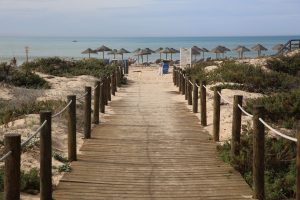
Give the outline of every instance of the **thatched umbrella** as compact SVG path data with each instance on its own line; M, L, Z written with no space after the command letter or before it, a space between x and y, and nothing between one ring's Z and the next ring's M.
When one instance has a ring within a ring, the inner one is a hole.
M84 54L88 54L89 56L90 59L90 54L97 54L97 52L96 51L91 49L92 48L89 48L85 50L81 53Z
M155 53L160 53L160 61L161 59L161 53L162 55L161 51L164 49L161 47L159 47L156 51L155 49Z
M138 48L132 52L135 53L136 56L138 56L138 64L139 62L139 56L141 55L138 54L141 49L142 48Z
M261 51L267 51L268 49L264 47L264 46L260 44L257 44L251 48L253 50L258 52L258 57L262 56L261 55Z
M135 56L141 56L142 60L142 64L143 62L143 56L145 55L149 55L150 54L149 51L145 50L146 49L141 49L140 51L135 54Z
M240 56L240 58L243 58L243 53L251 50L245 47L246 46L242 46L238 48L234 51L236 51L239 52Z
M145 55L147 56L147 64L148 62L148 55L152 54L150 53L155 53L155 51L154 51L149 48L146 48L141 51L142 55L141 53L142 56Z
M119 54L117 52L119 51L116 49L111 50L108 54L113 55L114 55L114 60L116 58L116 54Z
M129 51L123 48L122 48L118 50L117 53L118 54L122 55L122 61L123 59L123 54L130 53Z
M239 59L241 57L240 53L242 52L236 50L245 46L239 45L231 50L236 51L239 53L239 57L238 55Z
M284 48L284 45L282 44L278 44L274 46L273 45L272 50L274 50L278 51L278 52Z
M209 52L209 50L205 48L201 48L203 53L203 57L204 59L204 54L205 52Z
M103 58L104 60L104 53L105 51L109 51L113 50L108 47L103 45L95 50L98 52L102 52Z
M223 59L224 57L224 53L228 52L226 51L232 51L230 49L224 46L219 46L222 50L223 48Z
M192 55L196 56L195 57L194 61L195 60L196 60L197 55L200 55L202 50L202 49L199 48L195 46L194 45L191 49Z
M165 53L166 55L166 60L168 58L168 54L172 52L171 51L170 48L166 47L166 48L160 51L160 53Z
M219 46L215 47L215 48L211 50L211 52L216 53L216 58L218 58L219 53L224 53L225 52L223 47L222 46Z
M172 61L172 54L180 53L180 51L173 48L170 48L171 59Z

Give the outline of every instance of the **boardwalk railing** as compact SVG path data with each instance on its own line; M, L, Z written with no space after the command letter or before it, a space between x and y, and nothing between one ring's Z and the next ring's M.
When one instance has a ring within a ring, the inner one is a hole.
M79 97L72 95L67 96L67 103L65 107L56 114L53 115L51 111L44 111L40 112L40 126L28 139L21 143L21 134L6 134L4 139L5 145L5 154L0 158L0 162L5 162L4 173L4 200L20 200L20 185L21 181L20 177L21 171L21 151L31 140L39 135L40 137L40 200L52 200L52 139L51 135L52 129L52 119L57 117L66 112L67 114L68 128L68 162L77 161L76 132L76 100L80 101L84 98L84 139L91 139L91 115L92 111L91 106L92 87L85 87L85 93ZM103 78L95 83L94 92L93 124L99 124L99 112L104 113L105 111L105 106L111 99L111 95L114 95L117 90L116 83L121 87L122 70L119 66L112 74Z
M234 95L234 101L230 102L226 97L222 96L220 87L214 87L214 91L210 92L206 86L205 81L202 81L200 85L198 79L192 82L189 77L185 75L185 71L180 68L173 67L173 81L175 86L179 87L179 91L182 95L186 95L188 96L187 100L193 99L192 103L193 105L193 112L198 113L198 94L200 89L200 113L201 125L207 126L207 121L206 98L207 93L213 97L213 138L215 142L219 141L220 125L220 113L221 99L233 107L232 131L231 144L231 157L233 158L239 155L240 147L241 123L242 113L253 120L253 131L254 129L253 138L253 198L261 200L265 199L264 180L264 155L265 151L264 147L265 139L265 127L277 135L286 139L297 143L296 169L297 173L296 182L296 199L300 200L300 125L297 129L297 138L290 137L273 128L264 121L264 107L259 105L255 106L254 105L253 114L246 112L242 105L243 100L243 96L238 95ZM194 98L190 97L193 92Z

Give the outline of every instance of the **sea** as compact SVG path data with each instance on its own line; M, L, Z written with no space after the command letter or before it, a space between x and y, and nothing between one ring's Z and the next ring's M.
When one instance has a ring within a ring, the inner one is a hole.
M88 57L88 55L80 53L88 48L95 49L103 45L104 45L112 49L117 49L124 48L131 52L139 48L148 48L155 50L160 47L164 48L166 47L178 49L181 48L189 48L195 45L201 48L205 47L210 50L219 45L222 45L230 49L232 49L239 45L243 45L250 49L256 44L259 43L266 47L269 50L262 52L262 55L272 55L277 52L271 49L274 45L282 43L283 44L292 39L300 39L300 35L296 35L292 36L250 36L228 37L22 37L20 36L16 37L0 36L0 62L9 62L14 56L17 60L18 65L22 64L25 60L25 47L28 47L29 60L33 60L37 58L57 56L59 57L73 59L80 59ZM148 56L148 61L152 62L159 58L160 58L160 54L152 54ZM257 57L257 52L253 51L243 53L245 57ZM238 53L234 51L230 51L223 56L228 57L237 57ZM133 58L137 58L133 53L124 54L124 59ZM204 53L204 58L210 57L214 58L216 56L213 52ZM91 57L102 58L102 53L98 54L92 54ZM173 54L171 59L175 60L179 59L179 54ZM114 59L113 55L109 55L105 52L105 58ZM121 59L121 55L116 55L116 59ZM199 60L202 56L194 58ZM147 61L146 55L143 61ZM166 58L164 53L162 57ZM168 55L168 59L170 59L170 55Z

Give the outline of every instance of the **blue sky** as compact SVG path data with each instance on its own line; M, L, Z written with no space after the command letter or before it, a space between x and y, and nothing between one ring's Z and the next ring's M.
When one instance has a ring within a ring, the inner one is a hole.
M5 0L0 0L0 22L1 26L0 33L1 36L19 35L34 36L103 36L107 37L114 36L230 36L269 35L300 35L300 14L299 10L300 6L300 0L108 0Z

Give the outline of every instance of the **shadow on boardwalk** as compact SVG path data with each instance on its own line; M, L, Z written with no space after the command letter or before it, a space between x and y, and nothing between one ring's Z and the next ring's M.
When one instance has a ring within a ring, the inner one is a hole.
M251 199L251 192L250 188L233 168L217 159L216 144L211 141L208 133L199 125L199 121L186 107L183 103L175 101L173 97L178 94L172 86L171 78L166 77L157 77L156 72L150 69L144 69L139 73L134 73L128 78L133 81L127 86L122 88L118 94L123 97L110 103L112 114L105 117L106 122L94 128L91 139L84 142L78 161L72 163L72 172L64 175L54 194L55 199L180 199L221 199L225 200L244 199Z

